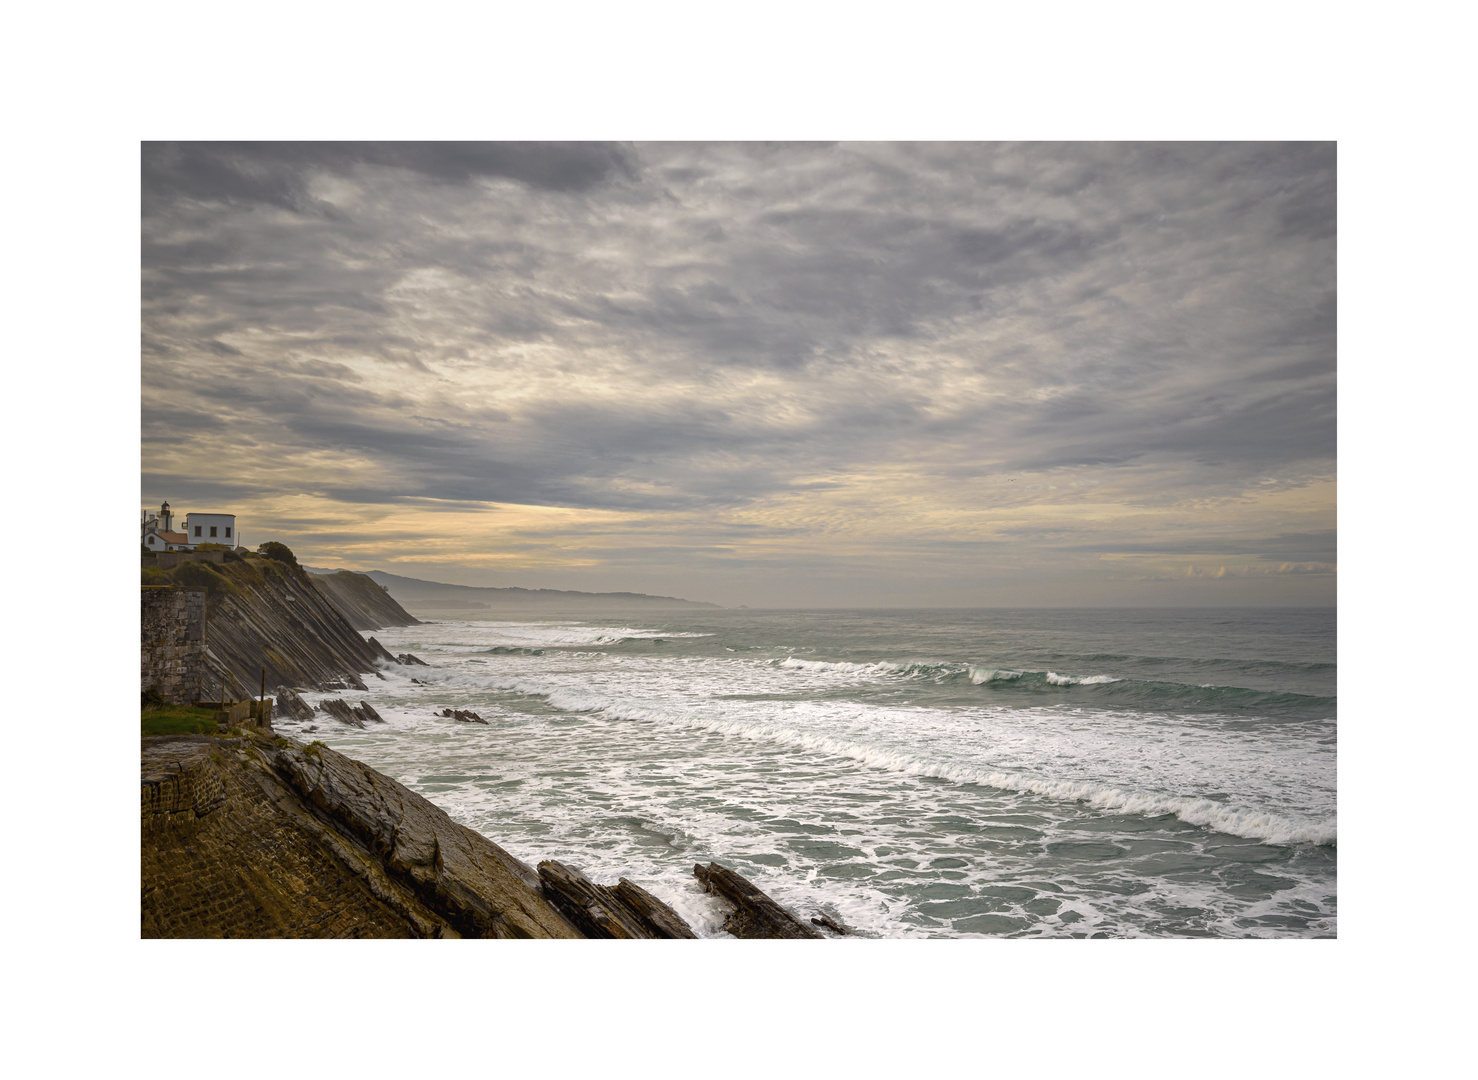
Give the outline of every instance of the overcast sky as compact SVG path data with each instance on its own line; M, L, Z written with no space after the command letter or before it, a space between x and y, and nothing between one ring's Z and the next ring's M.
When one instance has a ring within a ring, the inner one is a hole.
M142 147L142 506L235 513L247 544L283 540L306 562L472 584L652 592L748 606L1167 604L1333 604L1336 560L1336 170L1333 144L837 144L193 144Z

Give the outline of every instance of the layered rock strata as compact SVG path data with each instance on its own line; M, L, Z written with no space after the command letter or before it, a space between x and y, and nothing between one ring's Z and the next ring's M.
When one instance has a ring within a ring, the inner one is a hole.
M546 896L589 938L626 939L675 939L696 937L686 922L664 903L626 878L621 878L615 888L595 884L582 873L554 860L539 863L538 872Z
M706 866L695 864L694 873L707 892L720 895L735 907L723 925L725 931L739 938L767 938L820 939L822 935L797 919L747 879L715 862L711 862Z
M363 574L342 570L334 573L309 575L309 580L333 605L356 631L370 631L389 627L415 625L420 622L401 607L384 587Z
M253 555L233 556L220 564L187 563L166 571L145 569L146 584L205 589L205 648L210 674L200 692L207 697L222 696L220 683L225 682L225 697L255 697L263 684L321 690L366 688L359 674L375 672L376 662L397 662L374 638L366 641L312 583L309 575L296 565Z
M142 748L141 933L143 937L418 937L579 938L582 934L544 897L537 873L483 836L456 823L427 800L371 768L323 747L260 734L234 739L186 735L144 739Z
M394 780L317 743L305 745L266 732L250 732L238 738L182 735L143 739L141 765L141 937L280 937L694 938L693 930L669 906L625 877L606 887L554 859L534 869ZM723 929L740 938L818 938L823 935L795 918L747 879L713 862L693 868L705 889L734 905ZM813 921L840 935L849 931L825 918Z

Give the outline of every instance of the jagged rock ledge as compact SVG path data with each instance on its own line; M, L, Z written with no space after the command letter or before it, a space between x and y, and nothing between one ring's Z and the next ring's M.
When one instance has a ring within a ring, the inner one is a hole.
M609 888L554 860L541 863L537 872L485 837L457 823L428 800L375 770L317 743L305 745L266 731L250 731L238 737L179 735L144 738L141 757L141 937L257 937L693 938L693 931L670 907L626 878ZM697 869L706 887L735 905L725 929L739 937L820 937L742 877L712 862Z
M142 744L141 935L148 937L414 937L579 938L577 929L544 897L536 872L478 833L457 824L427 800L371 768L317 744L305 746L278 736L252 734L238 739L201 735L146 738Z

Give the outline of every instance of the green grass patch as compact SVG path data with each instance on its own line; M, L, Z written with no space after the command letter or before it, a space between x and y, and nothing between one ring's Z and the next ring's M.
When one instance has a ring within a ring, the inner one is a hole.
M155 566L143 566L141 569L142 585L154 586L172 584L167 571Z
M142 736L151 736L192 733L217 734L219 730L214 711L185 705L166 705L155 708L144 709L141 714Z

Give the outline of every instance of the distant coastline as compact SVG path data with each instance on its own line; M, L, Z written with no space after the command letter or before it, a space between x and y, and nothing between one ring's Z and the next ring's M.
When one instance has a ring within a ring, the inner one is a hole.
M626 592L595 593L569 590L480 587L434 582L374 570L358 571L384 587L396 602L412 613L461 613L472 614L510 612L593 612L720 609L721 605L672 597ZM339 568L302 567L311 575L324 576L339 573Z

